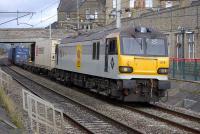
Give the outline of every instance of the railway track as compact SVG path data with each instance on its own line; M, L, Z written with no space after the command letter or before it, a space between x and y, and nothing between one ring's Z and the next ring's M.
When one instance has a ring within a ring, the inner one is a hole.
M146 107L139 107L134 105L116 104L115 105L122 107L123 107L127 109L145 116L149 118L152 118L158 121L163 122L167 124L185 131L191 133L200 133L200 121L198 117L196 117L182 113L174 111L170 109L168 109L154 105L150 105ZM139 133L141 133L140 130ZM136 133L138 133L137 131Z
M136 112L144 115L147 117L152 118L156 120L161 121L176 127L184 130L190 132L197 134L200 134L200 118L192 116L169 109L155 105L151 104L148 105L150 106L145 107L141 107L136 105L132 105L122 104L121 106L134 112Z
M31 80L31 79L22 75L16 71L8 67L3 67L2 70L3 70L12 76L16 81L29 90L33 93L41 98L44 98L44 96L49 96L49 99L54 98L54 102L56 99L56 103L64 104L62 108L64 109L64 116L72 122L82 130L88 133L115 133L113 134L120 133L129 133L140 134L145 133L141 131L133 128L121 122L115 120L83 104L66 96L63 94L53 89L48 88L41 84ZM56 92L57 96L58 97L52 97L55 96ZM59 102L59 98L61 98L60 100ZM64 101L63 99L64 96Z

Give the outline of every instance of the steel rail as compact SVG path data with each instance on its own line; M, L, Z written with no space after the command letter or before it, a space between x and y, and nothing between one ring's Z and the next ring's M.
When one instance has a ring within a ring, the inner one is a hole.
M137 108L135 108L132 106L124 104L124 105L121 106L132 111L145 115L147 117L152 118L156 120L161 121L176 127L186 131L191 132L196 134L200 134L200 130L192 128L192 127L184 125L180 123L164 118L163 118L159 116L157 116L148 112L141 110Z
M95 134L83 125L78 122L69 116L67 114L63 113L64 117L68 119L74 123L74 124L78 125L78 126L89 134ZM22 86L29 90L30 92L39 97L42 98L39 94L35 92L25 84L15 77L12 76L13 79ZM23 76L16 71L7 66L7 68L8 68L12 71L16 73L18 73L16 74ZM25 77L27 79L28 79L33 82L35 83L37 82L33 81L32 80L24 76L22 77Z
M15 70L9 67L8 67L9 69L22 76L40 86L48 90L50 90L55 93L61 96L66 98L67 99L80 106L85 108L90 111L94 112L96 115L100 116L109 121L114 122L114 123L119 125L123 127L127 130L130 131L135 134L142 134L146 133L142 131L131 127L122 122L117 121L109 117L108 116L101 113L96 110L91 108L86 105L82 104L79 102L71 98L70 98L57 90L55 90L49 87L47 87L36 81L31 79L31 78L26 77L26 76L21 74ZM89 130L89 129L82 125L82 127L92 133L93 133L93 132ZM22 85L23 86L27 87L23 82ZM19 79L18 81L20 81Z
M186 118L186 119L200 123L200 117L198 117L191 115L187 114L177 111L167 108L165 108L161 106L153 104L150 104L151 106L158 109L159 110L170 113L171 114L175 115L179 117Z

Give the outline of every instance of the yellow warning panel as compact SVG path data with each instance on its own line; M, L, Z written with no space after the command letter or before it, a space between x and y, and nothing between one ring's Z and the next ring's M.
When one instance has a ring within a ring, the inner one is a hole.
M82 53L82 46L81 45L77 45L76 48L76 68L79 69L80 69L81 65Z

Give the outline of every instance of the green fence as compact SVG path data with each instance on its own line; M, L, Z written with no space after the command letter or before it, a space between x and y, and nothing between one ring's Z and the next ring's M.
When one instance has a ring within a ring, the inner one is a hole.
M184 80L199 81L200 81L200 59L185 59L175 58L171 58L170 61L170 77L172 78Z

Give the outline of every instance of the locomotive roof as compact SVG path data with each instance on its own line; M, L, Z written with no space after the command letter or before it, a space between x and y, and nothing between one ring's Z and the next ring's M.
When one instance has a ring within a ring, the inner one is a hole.
M144 32L139 32L139 29L142 27L125 27L127 28L116 29L118 28L106 29L108 30L102 29L101 31L93 32L83 33L77 36L72 36L64 38L61 40L61 44L71 43L75 42L79 42L95 40L99 40L112 33L119 33L120 35L129 36L137 37L138 36L142 36L146 37L154 35L154 36L161 37L165 37L165 35L160 32L153 29L147 28L147 32L143 33Z

